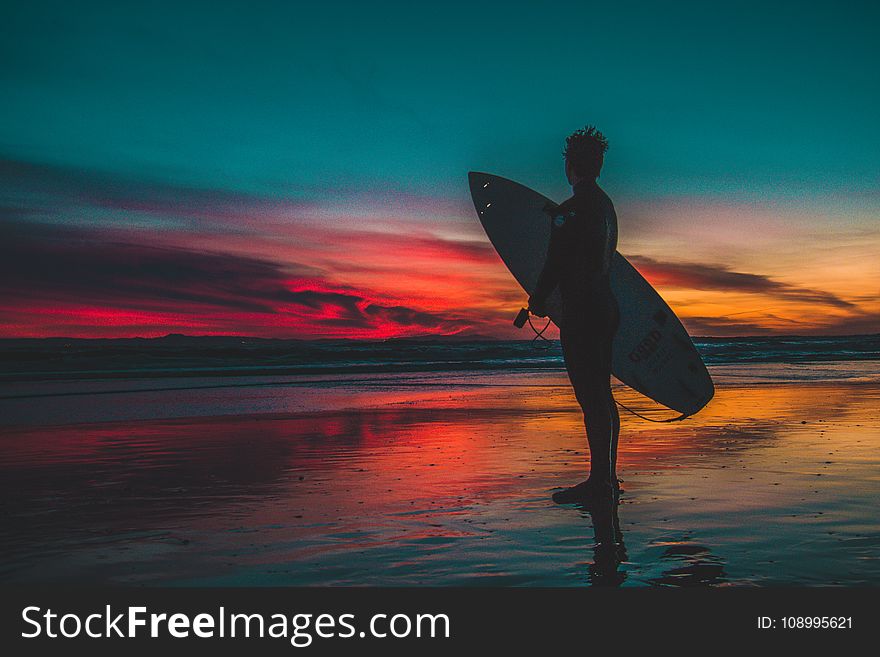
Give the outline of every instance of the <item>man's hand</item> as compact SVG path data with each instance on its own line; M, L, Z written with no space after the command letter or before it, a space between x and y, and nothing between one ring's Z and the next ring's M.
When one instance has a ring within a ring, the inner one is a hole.
M545 301L534 297L530 297L528 303L528 310L533 314L539 317L547 317L547 310L545 306Z
M549 201L543 206L542 211L549 216L553 217L557 215L559 210L559 205L551 201Z

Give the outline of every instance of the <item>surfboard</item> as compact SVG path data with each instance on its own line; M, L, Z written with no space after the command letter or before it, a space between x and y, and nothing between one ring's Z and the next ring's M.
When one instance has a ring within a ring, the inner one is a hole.
M701 356L680 320L657 292L626 258L618 252L613 256L610 274L611 286L620 310L620 324L613 341L612 372L617 379L651 399L686 416L694 414L705 406L714 395L714 385ZM531 294L544 264L550 237L550 219L543 209L550 199L516 182L486 173L469 172L469 181L472 198L480 221L489 239L505 264L526 293ZM559 326L562 308L559 293L556 289L547 301L550 319Z

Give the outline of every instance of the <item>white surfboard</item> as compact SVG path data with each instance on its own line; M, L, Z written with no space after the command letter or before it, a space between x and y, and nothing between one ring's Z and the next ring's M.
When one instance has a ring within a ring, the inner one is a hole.
M615 253L611 268L611 285L620 310L620 323L613 342L612 373L622 382L650 398L685 415L692 415L705 406L713 396L715 387L700 355L680 321L656 291L620 253ZM481 223L494 247L515 278L527 293L531 294L544 264L550 237L550 219L543 209L550 199L518 183L486 173L470 172L469 177L471 195ZM561 314L561 300L557 289L548 300L549 317L558 325Z

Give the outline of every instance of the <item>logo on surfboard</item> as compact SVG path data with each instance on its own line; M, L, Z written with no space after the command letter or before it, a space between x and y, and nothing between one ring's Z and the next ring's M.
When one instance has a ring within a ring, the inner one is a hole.
M653 329L646 337L642 339L636 347L629 353L628 357L632 362L637 363L653 354L657 349L659 343L663 336L658 329Z

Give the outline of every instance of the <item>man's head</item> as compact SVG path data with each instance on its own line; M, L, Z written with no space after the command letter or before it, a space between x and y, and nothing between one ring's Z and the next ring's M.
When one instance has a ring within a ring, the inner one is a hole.
M566 165L566 173L570 183L573 184L582 178L594 179L599 176L604 160L604 155L608 147L608 142L604 135L592 125L576 131L566 138L565 147L563 151Z

